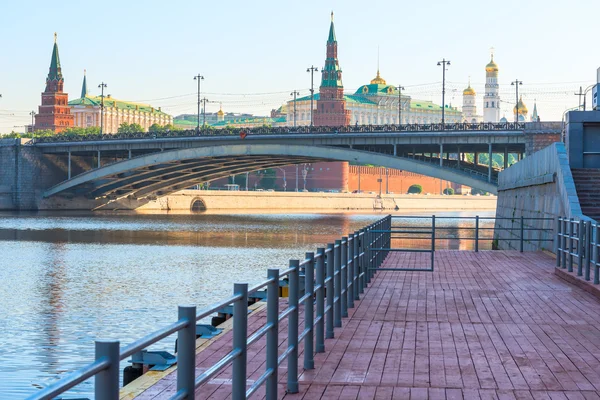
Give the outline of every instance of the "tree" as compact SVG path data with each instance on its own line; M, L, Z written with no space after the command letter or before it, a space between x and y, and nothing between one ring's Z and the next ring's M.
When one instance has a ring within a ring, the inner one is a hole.
M144 132L144 130L141 125L140 125L136 123L129 124L125 122L120 125L118 129L118 133L135 133Z
M454 193L455 193L453 188L446 188L443 190L443 194L446 195L454 195Z
M259 173L261 177L259 185L264 189L275 189L276 185L275 186L276 176L276 170L274 169L267 169L263 171L257 171L257 173Z
M421 185L417 184L412 184L408 189L407 193L411 194L412 193L418 194L422 193L423 189Z
M158 124L155 123L150 126L148 131L151 133L162 133L166 131L167 126L164 126L164 127Z

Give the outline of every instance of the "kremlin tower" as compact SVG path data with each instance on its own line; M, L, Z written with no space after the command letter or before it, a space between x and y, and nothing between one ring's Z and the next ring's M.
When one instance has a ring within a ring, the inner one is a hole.
M322 71L322 79L319 91L319 98L317 101L317 109L315 110L314 121L314 126L344 126L349 125L351 117L350 111L346 109L346 102L344 98L342 79L342 72L339 66L337 55L337 42L335 34L333 18L333 11L331 14L331 22L327 44L327 48L325 66Z
M493 53L492 53L490 62L486 66L486 77L484 103L484 122L499 122L500 116L500 99L499 94L498 73L499 69L496 63L494 62Z
M67 128L74 126L74 117L70 112L70 108L68 104L68 94L63 92L64 80L62 75L57 43L57 36L55 32L54 44L49 71L46 81L46 86L42 96L42 101L39 107L39 112L35 116L35 121L34 130L52 130L57 133L61 132Z
M470 85L470 78L469 80L469 84L467 88L463 92L463 105L462 109L464 121L468 123L477 123L476 108L476 93L474 89Z

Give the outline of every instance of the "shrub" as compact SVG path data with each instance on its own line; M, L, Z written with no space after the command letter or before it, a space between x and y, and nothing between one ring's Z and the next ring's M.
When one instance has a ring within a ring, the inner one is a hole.
M443 190L443 194L446 195L454 195L454 193L455 193L453 188L446 188Z
M479 194L479 195L483 196L487 195L487 192L476 188L472 188L471 193L471 195L475 195Z
M411 193L418 194L422 193L423 189L421 185L417 184L416 184L409 186L407 193Z

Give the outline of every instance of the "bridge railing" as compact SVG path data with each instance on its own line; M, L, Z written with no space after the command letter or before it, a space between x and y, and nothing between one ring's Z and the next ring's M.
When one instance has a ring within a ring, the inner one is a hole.
M245 284L234 284L232 296L197 313L196 306L180 306L178 320L122 348L119 341L95 341L95 360L28 398L32 400L50 400L90 378L94 378L95 400L117 399L119 395L119 369L120 361L177 332L177 389L171 399L193 399L195 390L230 365L232 366L232 399L245 399L265 384L267 399L276 399L280 364L287 360L287 392L298 393L298 373L299 341L304 341L303 365L305 369L314 369L314 352L325 352L325 338L333 338L337 327L342 327L342 318L348 316L348 308L352 308L374 275L374 268L380 266L387 253L379 250L371 251L367 249L389 247L390 235L382 232L391 227L391 217L388 216L323 248L317 249L317 253L307 253L304 261L290 260L288 269L269 269L267 280L250 288ZM196 322L229 305L233 305L233 339L231 351L197 377L195 370L196 344ZM266 365L264 373L247 389L248 347L266 336ZM248 297L266 287L266 324L259 328L251 335L248 324ZM281 313L279 305L279 283L284 276L289 279L287 307ZM287 345L282 353L279 352L280 322L288 318ZM304 326L299 328L299 316L302 308ZM301 271L304 272L304 285L301 284Z
M591 272L592 266L594 271L593 283L597 285L600 284L600 224L592 220L579 220L564 218L557 218L556 227L556 266L565 269L569 272L574 272L574 264L577 264L577 276L583 276L586 281L591 281Z
M461 132L502 131L524 131L526 123L504 122L506 123L463 123L405 124L331 126L315 127L305 126L293 127L289 126L273 127L268 126L248 128L226 127L217 129L213 127L202 127L198 130L178 130L158 132L143 132L88 135L60 134L35 138L31 144L40 143L70 142L127 139L151 139L181 137L228 136L297 134L341 134L364 133L405 133L428 132Z

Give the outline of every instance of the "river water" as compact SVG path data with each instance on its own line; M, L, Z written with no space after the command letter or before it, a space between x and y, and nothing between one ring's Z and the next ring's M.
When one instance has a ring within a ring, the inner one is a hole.
M302 259L305 252L315 250L382 217L381 213L346 213L330 214L316 213L284 214L250 213L244 211L239 213L163 214L110 213L0 213L0 369L0 399L22 398L55 381L63 375L93 360L94 339L118 339L125 345L177 319L177 304L195 304L200 309L230 295L233 282L257 283L265 279L267 268L286 268L289 259ZM65 397L93 397L93 381L80 384ZM472 248L472 241L453 240L438 242L438 248ZM493 216L493 212L463 213L436 212L441 216ZM173 351L174 336L156 344L153 349ZM406 219L402 223L408 226L415 226L429 221ZM428 241L405 241L407 246L426 246ZM457 225L458 220L446 219L436 225ZM491 248L488 240L481 248ZM419 211L418 215L432 214ZM445 233L456 236L456 231Z

